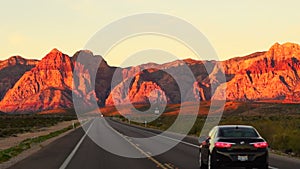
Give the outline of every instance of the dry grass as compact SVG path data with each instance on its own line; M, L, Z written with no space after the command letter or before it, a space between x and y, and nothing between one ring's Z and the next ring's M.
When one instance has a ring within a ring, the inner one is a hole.
M42 115L49 114L49 115L51 114L55 114L66 115L70 114L68 115L73 115L75 114L74 109L70 109L72 108L68 109L60 109L46 110L36 113Z

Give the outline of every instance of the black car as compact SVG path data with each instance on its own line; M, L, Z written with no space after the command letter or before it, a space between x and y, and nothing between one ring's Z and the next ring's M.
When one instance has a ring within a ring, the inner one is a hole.
M216 126L210 131L208 136L203 139L202 137L199 138L200 146L200 151L199 162L202 169L218 169L224 167L244 167L247 169L255 168L262 169L268 169L268 144L259 134L256 129L251 126L239 125L225 125L223 126Z

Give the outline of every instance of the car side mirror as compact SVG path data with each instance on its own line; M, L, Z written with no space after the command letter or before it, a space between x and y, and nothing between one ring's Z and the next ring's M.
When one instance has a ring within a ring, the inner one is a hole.
M199 144L203 144L203 142L208 142L210 138L209 136L200 136L198 139Z

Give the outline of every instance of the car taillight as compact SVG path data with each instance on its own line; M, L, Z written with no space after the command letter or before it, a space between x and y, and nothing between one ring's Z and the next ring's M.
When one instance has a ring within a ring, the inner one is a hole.
M256 148L267 148L268 147L268 143L266 142L256 142L258 143L253 143L253 146Z
M216 142L215 145L216 148L231 148L232 147L232 143L220 142Z

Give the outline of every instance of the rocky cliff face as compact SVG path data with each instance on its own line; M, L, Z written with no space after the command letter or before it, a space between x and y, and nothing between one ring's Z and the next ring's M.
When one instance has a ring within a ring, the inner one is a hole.
M98 55L94 56L92 52L88 51L78 51L72 58L75 69L74 80L73 92L79 97L86 97L84 102L89 102L88 100L96 99L99 106L104 106L107 98L110 93L112 87L114 87L122 81L123 81L121 74L121 69L114 67L110 67L107 63L102 57ZM83 59L78 59L79 55ZM114 82L111 81L114 77Z
M187 83L192 90L181 92L187 95L182 101L191 101L195 99L205 100L226 98L228 100L254 101L259 100L279 100L296 102L300 100L300 89L299 84L300 80L299 75L300 67L300 49L299 45L291 43L281 44L276 43L266 52L257 52L247 56L233 58L225 61L219 62L196 61L189 59L181 61L175 61L161 65L153 64L145 65L124 69L123 74L124 77L130 77L140 71L151 67L172 72L175 78L184 81L188 79L182 74L180 69L184 62L194 74L196 81L192 83L190 82ZM176 103L180 98L180 93L178 90L176 95L171 96L166 94L170 99L170 103ZM173 89L166 84L162 90L167 93ZM177 84L174 80L173 84Z
M31 69L25 73L23 75L14 85L12 88L5 93L5 97L0 101L0 110L4 112L34 112L51 109L60 108L68 108L73 107L73 100L72 96L79 98L82 102L82 107L88 107L91 105L91 101L96 101L99 105L103 105L110 92L112 75L117 68L109 67L105 61L101 62L97 70L98 65L91 66L98 63L97 61L102 56L94 56L92 52L88 51L78 51L72 58L56 49L54 49L49 53L39 62L35 65L31 64ZM87 58L81 63L76 60L79 54L80 53L82 57ZM96 76L93 82L90 74L96 70ZM74 67L76 66L77 74L73 74ZM10 74L5 74L6 79L10 77ZM90 63L82 63L86 61ZM94 71L93 68L97 68Z
M40 61L36 60L26 59L19 56L13 56L6 60L2 61L0 61L0 100L2 100L5 94L9 89L13 87L16 82L22 77L25 72L30 70Z
M153 63L145 64L139 66L124 68L110 67L103 59L97 70L91 70L102 56L95 56L89 51L79 51L72 58L55 49L54 49L40 61L32 60L27 60L20 57L13 57L4 61L0 61L0 98L3 98L0 103L0 110L6 112L34 112L42 110L60 108L69 108L73 106L72 93L73 90L74 96L82 99L82 104L89 106L90 101L96 101L100 106L116 104L141 103L157 102L178 103L188 101L218 99L225 97L228 100L241 100L245 101L268 100L280 100L292 102L300 102L300 46L292 43L280 44L276 43L266 52L259 52L243 57L238 57L223 61L196 61L191 59L179 60L161 65ZM77 60L79 53L83 54L86 59L81 63ZM91 71L97 74L94 81L91 77ZM190 75L183 72L187 67L191 71ZM184 90L180 92L178 82L183 86ZM75 67L79 74L72 74ZM227 89L224 93L222 89Z
M223 62L226 76L231 77L228 82L220 85L219 89L223 88L227 85L226 96L228 100L292 100L290 99L298 100L299 86L300 60L300 46L296 44L288 43L281 45L277 43L272 46L268 52L258 53L254 54L253 57L246 58L236 61L233 59ZM218 95L222 94L216 91L215 98L218 99Z
M115 98L115 104L128 104L129 100L135 103L148 103L147 99L155 98L149 95L152 94L163 97L157 99L169 103L179 103L187 101L194 101L199 99L199 92L201 96L200 100L209 100L211 96L210 91L210 87L208 86L204 89L200 89L200 84L204 83L204 79L206 79L213 68L216 62L207 62L197 61L190 59L181 61L179 60L172 62L160 65L151 63L138 66L134 67L126 68L122 70L123 83L120 83L117 87L113 89L105 103L110 105L114 103L112 98ZM126 100L127 95L130 99Z
M122 70L123 79L131 78L140 73L141 72L150 72L146 75L150 77L147 79L159 85L169 99L168 103L178 103L188 101L193 101L198 99L205 100L211 99L210 86L206 84L205 80L213 70L216 63L215 61L198 61L190 59L186 59L184 60L178 60L160 65L153 63L145 64L138 66L126 68ZM126 95L127 91L123 91L123 95ZM183 91L179 91L180 85ZM205 85L206 89L202 89ZM188 77L192 75L194 77Z
M115 87L112 91L108 97L106 101L106 105L123 104L128 104L132 103L137 104L160 103L162 102L166 103L170 100L166 95L166 94L155 79L155 75L151 74L151 70L145 70L133 77L133 79L129 78L128 78Z
M72 85L72 66L70 58L56 49L53 49L50 53L45 56L35 67L25 73L18 81L13 88L8 91L3 99L0 103L0 109L5 112L30 111L36 111L46 109L51 109L61 107L72 107L72 102L71 97L66 93L70 93Z

